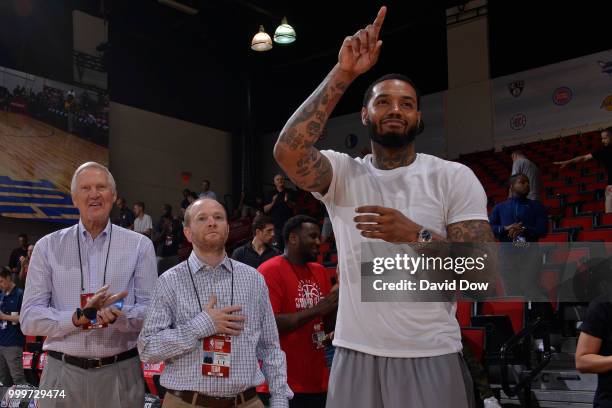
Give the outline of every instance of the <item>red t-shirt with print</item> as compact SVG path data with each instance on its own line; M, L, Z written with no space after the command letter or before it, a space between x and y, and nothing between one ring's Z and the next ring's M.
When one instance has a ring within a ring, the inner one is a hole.
M317 263L308 263L304 265L291 264L283 255L272 258L260 265L258 269L264 277L268 287L271 304L275 315L282 314L289 314L313 307L331 291L331 284L328 273L324 267ZM287 362L288 384L294 393L319 393L326 392L329 374L325 359L324 348L317 348L312 340L317 330L323 330L323 322L321 317L317 317L292 332L280 333L280 345L286 356ZM267 390L257 388L261 392L267 392Z

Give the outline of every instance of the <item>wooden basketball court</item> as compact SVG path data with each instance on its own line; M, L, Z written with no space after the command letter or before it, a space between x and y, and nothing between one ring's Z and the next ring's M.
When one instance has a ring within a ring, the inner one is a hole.
M16 113L0 111L0 215L7 217L42 219L51 221L70 222L78 217L70 199L70 184L73 172L81 164L88 161L94 161L108 165L108 148L102 147L30 117Z

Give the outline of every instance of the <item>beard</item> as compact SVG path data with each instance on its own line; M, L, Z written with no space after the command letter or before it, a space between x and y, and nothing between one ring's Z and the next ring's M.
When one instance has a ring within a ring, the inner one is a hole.
M380 133L377 126L372 122L368 120L368 133L370 140L386 148L403 148L414 142L418 132L418 126L416 123L410 127L404 132L392 132Z
M300 250L302 259L304 262L316 262L317 260L317 255L315 255L312 253L310 248L306 249L302 249L301 252Z

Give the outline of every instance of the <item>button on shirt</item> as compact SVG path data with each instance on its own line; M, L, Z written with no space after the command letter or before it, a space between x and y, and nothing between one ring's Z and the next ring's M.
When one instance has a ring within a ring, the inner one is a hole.
M115 225L108 223L105 229L94 240L79 221L77 234L77 225L50 234L42 238L35 246L29 267L20 320L22 331L28 335L48 336L42 349L56 351L79 357L96 358L112 356L134 348L143 322L157 275L154 250L151 240L142 235ZM106 284L110 285L109 292L113 294L126 289L129 293L124 300L123 315L107 328L88 330L73 326L72 315L80 305L81 281L77 236L80 240L84 293L94 293L104 285L104 268L107 252L110 251L106 271Z
M216 268L206 265L192 252L188 260L165 272L158 278L152 303L139 339L139 351L142 360L151 363L165 361L165 369L161 376L161 384L168 389L196 391L210 396L230 397L262 383L267 379L270 389L272 407L288 407L288 399L293 395L287 384L285 353L280 348L277 328L264 279L256 270L240 262L232 261L226 257ZM216 295L217 300L216 309L231 305L232 279L233 272L233 304L241 306L239 314L247 317L241 335L232 336L230 374L228 378L205 377L202 373L203 351L202 339L215 334L214 324L209 316L201 311L188 268L187 261L204 311L212 295ZM260 370L258 359L263 363Z

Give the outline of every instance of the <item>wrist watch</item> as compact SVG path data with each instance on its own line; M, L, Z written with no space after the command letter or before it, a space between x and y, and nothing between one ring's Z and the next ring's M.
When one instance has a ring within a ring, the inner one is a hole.
M433 237L430 231L424 228L422 228L418 233L417 238L417 242L428 243L426 242L431 242Z
M77 322L81 318L83 314L82 309L78 308L77 308L75 312L77 320Z

